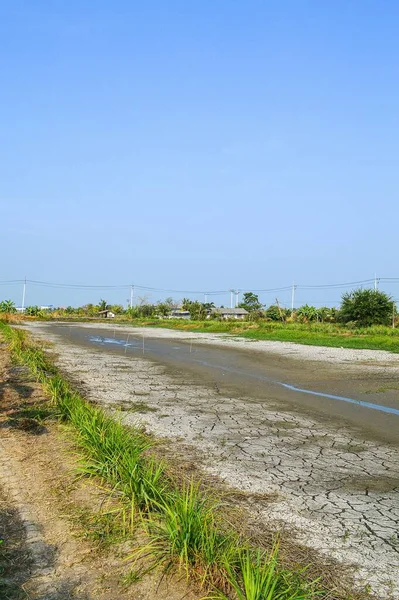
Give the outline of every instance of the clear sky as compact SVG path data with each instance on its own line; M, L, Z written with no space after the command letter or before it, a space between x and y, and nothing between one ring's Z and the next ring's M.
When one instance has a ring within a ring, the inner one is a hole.
M261 289L288 286L292 283L324 284L398 275L399 165L399 2L385 0L277 1L259 0L70 0L0 1L0 125L1 281L25 278L52 282L100 285L131 284L181 290ZM127 291L84 291L28 286L27 304L77 304L104 298L125 303ZM297 302L331 303L339 299L341 291L300 292ZM20 303L21 286L2 286L0 296ZM154 292L152 300L180 294ZM399 298L399 283L385 287ZM281 302L289 303L290 292L283 292ZM275 293L261 296L269 305ZM216 301L227 304L227 296Z

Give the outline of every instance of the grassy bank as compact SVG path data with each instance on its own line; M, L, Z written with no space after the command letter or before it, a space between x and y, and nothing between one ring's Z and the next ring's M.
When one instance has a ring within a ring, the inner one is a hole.
M364 328L349 328L338 324L316 323L311 324L289 323L281 323L269 321L250 322L214 321L204 321L158 320L145 320L125 321L134 326L145 326L169 328L190 331L217 333L226 333L235 336L258 340L285 341L308 345L362 349L371 349L382 350L399 353L399 328L392 328L381 326L376 326Z
M135 558L150 554L154 564L161 565L168 571L175 570L201 585L208 598L248 600L304 600L318 597L333 598L333 594L315 590L315 584L307 582L301 574L282 568L278 558L278 547L274 546L269 552L253 547L227 523L220 501L203 492L200 486L193 481L179 485L170 477L164 464L151 456L152 440L139 429L128 428L108 416L99 408L90 404L65 381L41 348L31 343L24 332L0 323L0 331L8 343L14 359L27 365L48 392L60 419L72 427L83 458L82 469L85 475L99 477L123 499L129 526L138 525L145 530L148 543L137 552Z
M222 333L250 339L291 342L305 345L381 350L399 353L399 327L394 328L383 326L361 327L351 327L336 323L307 323L290 322L286 323L261 320L253 322L249 321L218 321L214 320L196 321L176 319L132 319L127 316L118 316L111 322L138 327L144 327L166 328L189 331L216 333ZM48 315L42 318L30 317L23 317L28 320L81 322L104 323L105 319L89 318L83 316L73 317L53 318ZM21 322L21 315L7 315L6 318L11 322Z

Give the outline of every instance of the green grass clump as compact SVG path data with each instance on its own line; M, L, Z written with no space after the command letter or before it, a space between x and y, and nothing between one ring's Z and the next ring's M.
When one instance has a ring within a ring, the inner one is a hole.
M55 372L55 368L50 362L43 351L27 342L25 332L19 329L12 328L4 323L0 323L2 332L4 337L9 344L10 350L14 358L27 365L35 376L40 379L41 375L53 373Z
M151 439L137 428L128 428L85 400L63 379L42 349L31 343L24 333L0 322L0 330L9 343L14 358L28 366L49 393L59 417L73 427L78 445L82 451L81 471L86 475L99 477L121 496L123 509L108 514L107 519L93 524L93 537L104 542L111 537L122 530L133 531L138 516L149 537L149 544L136 553L138 558L148 551L153 555L155 564L162 564L166 571L176 570L185 572L187 579L193 579L208 591L214 589L213 598L234 598L242 600L310 600L318 595L312 586L303 579L279 566L277 546L270 555L251 547L223 520L221 505L216 501L211 499L193 482L179 486L169 477L163 464L150 456ZM112 523L113 517L119 521L118 527Z
M159 513L147 521L147 528L150 534L153 549L159 562L163 563L167 571L177 563L180 570L184 570L188 579L193 569L199 575L202 585L207 581L221 585L226 579L227 572L225 568L226 563L235 562L236 550L239 538L230 531L223 531L217 503L212 501L201 492L198 485L191 482L179 490L175 490L171 496L158 504Z
M163 491L164 469L162 463L156 464L154 460L145 456L145 452L150 448L151 443L148 437L143 435L138 429L124 427L121 423L109 417L101 410L89 404L64 381L58 374L47 381L47 388L57 406L61 418L73 425L77 433L77 441L79 445L85 452L85 458L82 462L81 471L92 476L98 476L105 480L126 497L140 510L148 510L151 505L158 500Z
M230 583L238 600L306 600L310 598L315 598L318 594L312 590L314 583L307 585L302 585L290 571L278 569L278 545L276 544L270 553L264 552L246 547L237 550L239 569L233 567L230 563L226 564L227 574ZM229 596L218 592L209 598L224 600L229 600Z

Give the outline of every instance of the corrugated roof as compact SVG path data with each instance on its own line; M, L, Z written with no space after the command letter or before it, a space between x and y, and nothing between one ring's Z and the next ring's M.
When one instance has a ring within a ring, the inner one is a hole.
M211 312L222 314L245 315L249 313L246 309L242 308L213 308Z

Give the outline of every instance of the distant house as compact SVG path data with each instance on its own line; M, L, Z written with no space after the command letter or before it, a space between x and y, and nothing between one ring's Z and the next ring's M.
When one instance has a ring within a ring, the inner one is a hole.
M104 311L99 311L99 316L103 318L114 318L115 316L114 312L113 312L110 310L102 310Z
M244 320L247 316L249 314L247 310L243 308L211 308L211 316L218 316L224 319L231 319Z
M185 310L179 309L173 309L168 316L169 319L190 319L190 312Z

